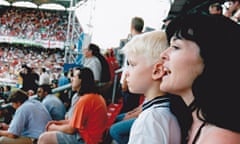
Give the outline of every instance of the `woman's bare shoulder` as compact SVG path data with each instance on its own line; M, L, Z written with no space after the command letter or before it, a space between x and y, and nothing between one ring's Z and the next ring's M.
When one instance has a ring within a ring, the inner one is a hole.
M231 144L240 144L240 133L234 132L229 130L214 126L210 125L207 125L202 132L202 136L200 136L199 140L199 144Z

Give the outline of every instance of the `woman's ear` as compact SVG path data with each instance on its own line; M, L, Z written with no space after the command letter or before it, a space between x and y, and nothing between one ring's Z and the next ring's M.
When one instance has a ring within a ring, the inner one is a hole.
M164 74L162 62L161 61L157 62L153 67L153 69L152 78L155 80L161 80L161 78L162 78Z

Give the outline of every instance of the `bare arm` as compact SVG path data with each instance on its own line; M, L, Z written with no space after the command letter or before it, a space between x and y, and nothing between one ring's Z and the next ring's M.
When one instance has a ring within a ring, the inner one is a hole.
M7 130L9 127L9 125L5 123L0 123L0 129L3 130Z
M64 120L60 122L58 121L54 123L55 122L53 122L46 127L46 130L49 131L59 131L69 134L73 134L76 130L75 128L71 127L68 120Z
M8 132L7 130L0 130L0 136L5 136L11 138L17 138L18 136Z
M69 120L61 120L57 121L49 121L46 126L46 128L47 130L49 126L53 124L58 125L64 124L68 124L69 122Z
M138 116L142 111L142 105L139 105L139 106L131 111L130 111L127 113L126 114L124 118L122 119L125 120L133 118L137 118Z

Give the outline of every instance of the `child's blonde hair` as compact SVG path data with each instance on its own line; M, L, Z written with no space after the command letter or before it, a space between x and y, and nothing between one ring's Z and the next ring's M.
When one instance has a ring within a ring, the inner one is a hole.
M122 52L127 55L129 53L135 54L138 55L144 55L147 61L151 64L155 63L160 60L160 54L168 47L168 43L166 33L162 31L150 31L152 32L148 32L138 35L134 36L133 39L132 39L123 47Z

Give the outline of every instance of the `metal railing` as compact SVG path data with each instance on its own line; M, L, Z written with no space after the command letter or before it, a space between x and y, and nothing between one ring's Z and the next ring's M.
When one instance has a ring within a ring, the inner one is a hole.
M54 94L65 90L68 89L72 88L71 87L71 84L70 83L65 85L52 89L52 93ZM0 110L3 109L7 108L13 105L11 104L13 103L8 103L4 104L5 101L3 99L1 100L0 101ZM37 98L37 94L36 94L32 96L31 95L31 100L33 97L33 99Z
M119 74L123 71L123 68L119 68L121 69L115 70L114 81L113 85L112 98L112 103L114 103L117 90ZM55 94L59 92L63 91L67 89L71 89L71 83L65 85L52 89L52 93ZM9 103L4 104L4 100L0 100L0 110L8 107L12 105L13 104ZM32 96L30 97L32 98L37 98L37 94L36 94Z
M123 68L119 68L121 69L115 70L114 81L113 86L112 99L112 103L114 103L117 90L118 81L118 77L119 73L121 73L123 70Z

